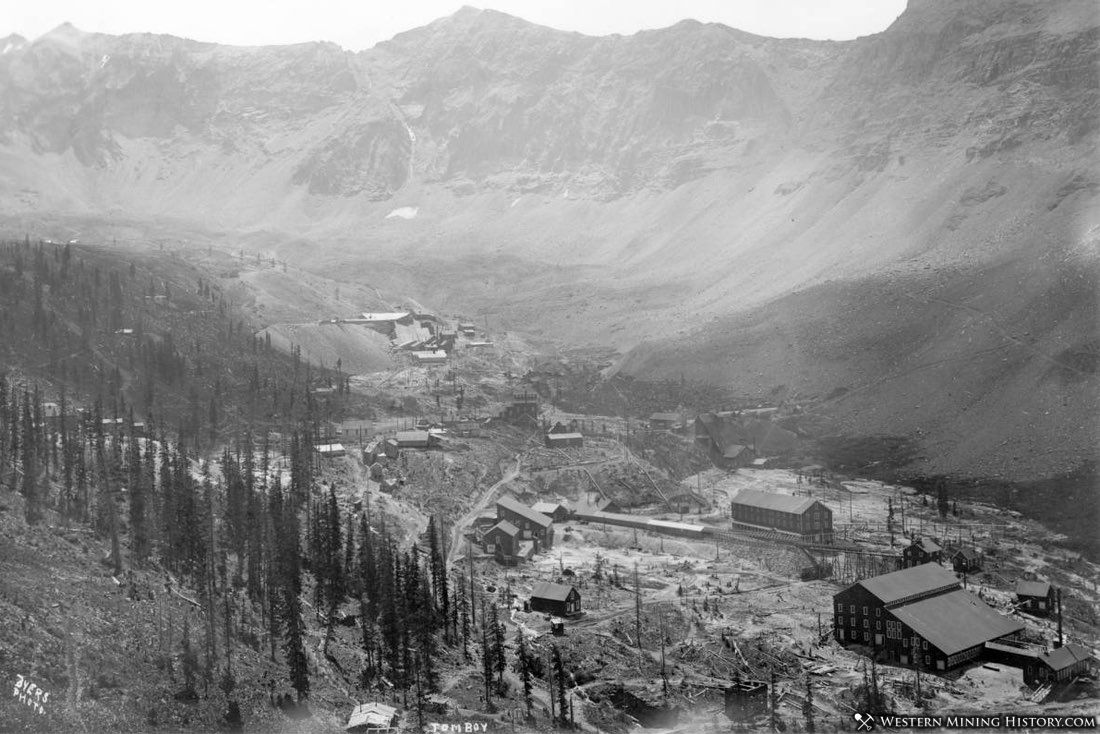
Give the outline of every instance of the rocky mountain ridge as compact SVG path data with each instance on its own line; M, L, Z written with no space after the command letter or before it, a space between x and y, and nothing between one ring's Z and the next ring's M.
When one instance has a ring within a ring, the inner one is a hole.
M591 37L544 28L504 14L469 8L356 54L325 42L261 48L230 47L150 34L106 36L63 26L0 57L0 218L35 232L63 223L69 232L141 239L149 229L167 241L241 241L342 279L386 285L440 308L501 315L503 323L559 342L612 344L628 354L621 368L642 375L690 374L712 382L765 393L776 381L817 394L874 382L859 398L895 407L877 414L839 400L837 414L850 431L933 430L900 407L913 404L935 416L936 434L997 426L948 460L928 460L936 470L971 471L974 456L1001 467L1032 441L1048 460L1019 472L1049 477L1070 458L1092 456L1095 425L1073 407L1096 396L1095 370L1076 373L1066 402L1034 388L1052 357L1093 353L1097 304L1081 286L1049 312L1053 282L1096 270L1099 180L1094 163L1100 113L1100 21L1093 3L1075 0L914 0L883 33L846 42L770 39L694 20L629 36ZM934 299L978 308L1001 325L1033 312L1053 314L1001 383L1000 333L967 310L944 321ZM951 372L907 371L930 352L968 363L975 384L998 387L984 408L945 399ZM828 364L818 348L789 348L819 318L829 323ZM867 359L883 336L872 324L890 324L889 334L919 332L922 339L893 341L891 360ZM892 297L901 291L918 297L916 308L899 309ZM853 290L867 294L854 309L844 295ZM770 370L763 355L790 367ZM870 362L887 374L864 374Z

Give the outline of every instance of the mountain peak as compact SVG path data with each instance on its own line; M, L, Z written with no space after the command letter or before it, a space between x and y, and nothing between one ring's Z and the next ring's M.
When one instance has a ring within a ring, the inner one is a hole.
M74 24L68 21L67 20L46 33L45 36L77 36L86 35L86 33L77 28Z
M79 43L92 34L79 29L70 22L66 21L39 37L35 42L40 42L44 41L58 43L65 45L74 45Z
M28 41L19 34L11 34L4 38L0 38L0 55L10 53L18 50L24 47Z

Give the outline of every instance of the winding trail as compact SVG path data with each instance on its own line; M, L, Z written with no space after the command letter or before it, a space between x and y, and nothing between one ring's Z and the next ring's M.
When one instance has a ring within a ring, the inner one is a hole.
M504 473L500 480L484 489L477 497L466 514L456 521L451 531L451 541L446 558L448 567L465 555L460 555L462 542L465 528L471 524L473 520L499 488L517 478L520 472L521 464L519 455L516 455L514 466Z

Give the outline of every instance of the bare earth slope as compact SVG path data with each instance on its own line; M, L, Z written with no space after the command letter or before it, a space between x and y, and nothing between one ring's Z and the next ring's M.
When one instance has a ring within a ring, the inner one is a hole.
M14 39L0 66L0 218L37 230L62 221L110 235L118 222L179 223L234 237L345 282L379 283L436 307L496 313L503 323L565 342L607 342L629 353L621 368L644 376L686 372L719 384L755 389L786 382L808 392L853 391L833 405L845 431L910 435L922 442L927 469L1042 477L1090 457L1096 436L1087 408L1095 403L1095 282L1100 181L1095 167L1100 29L1095 3L1085 1L915 0L884 33L843 43L769 39L692 21L627 37L594 38L542 28L503 14L469 8L357 54L326 44L240 49L153 35L103 36L64 26L30 43Z

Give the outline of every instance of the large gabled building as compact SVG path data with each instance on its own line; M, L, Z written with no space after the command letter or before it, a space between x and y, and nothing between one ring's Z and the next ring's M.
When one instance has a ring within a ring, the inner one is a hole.
M527 540L534 541L536 552L552 548L554 535L552 518L540 513L510 497L506 496L501 498L496 504L498 520L506 520L519 530L519 540Z
M812 497L781 494L742 489L731 501L731 515L735 524L752 529L769 529L795 535L808 542L833 543L832 511L825 505Z
M798 435L769 420L729 413L704 413L697 416L694 424L695 442L700 449L706 451L716 465L730 469L746 465L759 456L776 456L787 455L797 447Z
M869 647L888 661L936 672L949 670L981 656L987 643L1012 639L1024 628L1023 624L1000 614L963 588L954 574L933 562L856 582L834 596L834 638L842 644L857 644Z

